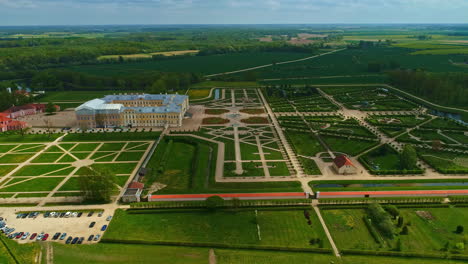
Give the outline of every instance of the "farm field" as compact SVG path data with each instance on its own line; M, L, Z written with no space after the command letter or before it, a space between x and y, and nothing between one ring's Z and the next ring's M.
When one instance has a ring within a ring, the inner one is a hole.
M121 74L134 74L152 70L159 70L171 72L196 72L204 74L211 74L235 70L273 63L275 61L281 61L298 59L313 55L306 53L282 52L257 52L255 53L236 53L205 56L199 56L176 58L168 60L154 61L132 62L121 64L109 64L95 65L73 66L69 67L70 70L96 75L109 76L117 76Z
M153 55L159 55L168 57L173 56L188 55L193 54L197 54L199 50L179 50L177 51L176 51L154 52L150 53L130 54L126 55L107 55L101 56L96 59L101 60L118 60L121 56L124 60L141 59L147 58L151 59Z
M208 212L204 210L200 211L188 212L173 211L140 213L133 214L128 211L117 211L108 230L104 236L105 240L119 239L128 240L177 242L202 243L213 243L217 244L271 246L290 248L316 248L321 245L310 245L309 240L313 238L320 238L323 242L322 247L329 248L328 242L313 211L308 210L311 220L311 226L308 225L302 209L273 210L263 209L251 210L237 211L222 211ZM260 235L257 229L257 223L260 229ZM183 220L191 218L190 222Z

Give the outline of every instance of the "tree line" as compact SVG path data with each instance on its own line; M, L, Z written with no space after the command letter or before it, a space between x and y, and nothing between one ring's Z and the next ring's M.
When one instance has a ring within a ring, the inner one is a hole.
M155 71L150 71L137 74L124 75L120 76L99 76L82 73L64 69L47 69L49 70L38 71L33 75L29 84L35 90L56 91L79 90L96 90L131 91L142 91L150 93L155 93L176 92L180 90L186 90L190 85L201 81L203 76L193 73L170 73Z
M468 74L464 73L439 73L427 72L420 70L397 70L388 72L390 84L405 91L422 97L428 100L436 102L445 105L460 106L464 106L468 105L468 84Z
M16 90L16 85L13 84L8 82L2 82L4 83L0 83L0 112L5 110L15 105L23 105L31 102L32 100L31 98L21 93L16 93L17 89ZM12 88L12 92L11 93L7 91L8 87Z

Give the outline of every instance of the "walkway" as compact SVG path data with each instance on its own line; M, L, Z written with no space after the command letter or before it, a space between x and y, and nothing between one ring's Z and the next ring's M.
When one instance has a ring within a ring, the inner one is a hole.
M334 253L336 257L340 258L341 256L339 251L328 229L319 209L317 205L317 201L319 200L313 200L312 205L313 208L318 217L324 231L332 247Z
M289 144L277 119L271 108L265 98L261 90L257 90L259 94L260 98L264 105L275 129L276 130L282 145L283 145L290 161L296 173L297 177L303 177L304 175L301 165L298 160L294 152Z

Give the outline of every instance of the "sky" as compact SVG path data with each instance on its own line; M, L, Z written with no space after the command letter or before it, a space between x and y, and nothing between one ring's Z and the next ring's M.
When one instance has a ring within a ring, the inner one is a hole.
M0 0L0 26L23 25L80 25L135 24L273 24L342 23L468 23L468 0Z

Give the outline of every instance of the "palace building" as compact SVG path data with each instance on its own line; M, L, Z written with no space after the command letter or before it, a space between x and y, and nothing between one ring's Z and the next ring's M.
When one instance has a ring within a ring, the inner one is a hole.
M108 95L101 99L93 99L81 105L75 109L78 125L80 128L113 127L125 126L132 127L155 127L166 126L174 127L181 126L185 114L189 106L189 99L187 95L169 94L120 94L116 95Z

